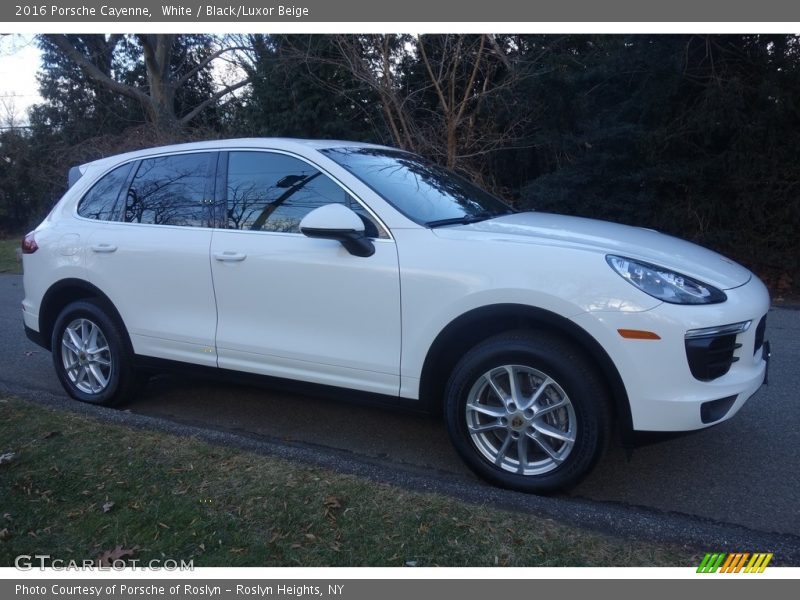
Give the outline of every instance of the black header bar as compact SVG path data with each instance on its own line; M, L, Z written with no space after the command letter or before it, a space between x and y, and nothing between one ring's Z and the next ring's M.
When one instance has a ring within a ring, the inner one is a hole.
M604 22L800 22L800 3L795 0L566 0L494 0L488 3L475 0L404 0L400 2L378 2L374 0L300 0L296 2L265 0L198 1L194 0L167 2L160 0L57 0L35 1L14 0L0 5L0 17L5 25L22 22L79 22L96 23L135 22L149 23L168 22L211 22L276 23L375 22L398 23L427 22L435 23Z

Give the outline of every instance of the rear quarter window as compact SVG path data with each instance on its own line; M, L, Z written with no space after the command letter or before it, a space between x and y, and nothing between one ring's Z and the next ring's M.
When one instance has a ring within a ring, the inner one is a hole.
M97 181L80 201L77 209L78 215L85 218L106 221L116 220L116 208L120 193L129 175L132 164L128 163L112 170Z

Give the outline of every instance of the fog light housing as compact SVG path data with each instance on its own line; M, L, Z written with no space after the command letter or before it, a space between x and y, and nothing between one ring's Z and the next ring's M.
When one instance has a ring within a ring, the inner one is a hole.
M736 395L702 403L700 409L702 423L707 424L718 421L724 417L729 412L737 397Z

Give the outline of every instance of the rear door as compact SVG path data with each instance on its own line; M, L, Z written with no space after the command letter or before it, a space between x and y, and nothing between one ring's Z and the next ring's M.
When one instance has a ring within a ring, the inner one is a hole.
M214 343L216 323L216 307L209 263L209 249L212 237L215 152L197 152L149 158L134 163L116 210L119 222L106 221L99 223L90 237L85 251L87 279L107 294L122 316L137 354L212 366L216 366Z
M398 261L395 243L376 218L336 181L305 160L279 152L243 151L230 153L223 164L223 193L227 204L226 229L214 230L211 248L211 264L218 308L217 347L219 367L394 395L399 389L400 340L400 294ZM332 203L343 203L361 216L376 248L374 255L366 258L350 255L338 241L307 238L299 232L299 221L314 208Z

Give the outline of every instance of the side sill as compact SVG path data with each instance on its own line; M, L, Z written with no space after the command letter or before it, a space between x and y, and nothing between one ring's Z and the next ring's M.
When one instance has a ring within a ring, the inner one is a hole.
M425 405L420 401L397 396L374 393L289 379L193 364L158 358L136 355L135 360L136 367L145 371L185 374L207 378L215 381L254 386L272 391L278 391L334 400L353 404L393 409L416 413L428 414Z

